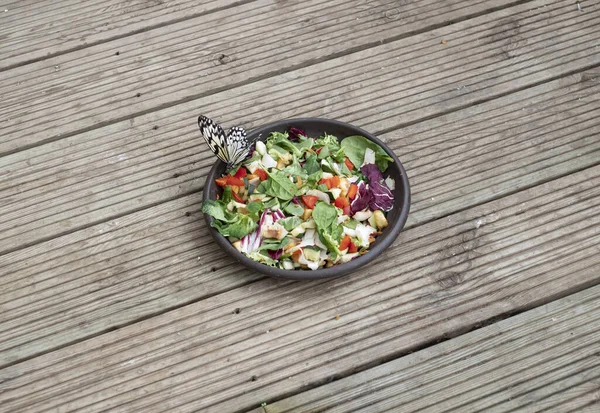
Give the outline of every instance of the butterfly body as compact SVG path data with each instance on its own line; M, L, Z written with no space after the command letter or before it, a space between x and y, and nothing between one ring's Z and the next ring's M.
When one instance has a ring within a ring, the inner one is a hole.
M222 127L212 120L202 115L198 117L198 124L201 132L205 140L210 148L220 160L226 163L228 168L231 168L244 160L249 155L250 147L245 130L240 127L232 127L226 135Z

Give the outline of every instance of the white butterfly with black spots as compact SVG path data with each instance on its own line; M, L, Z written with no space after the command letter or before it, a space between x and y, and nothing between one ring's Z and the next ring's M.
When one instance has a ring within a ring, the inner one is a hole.
M251 144L248 141L246 133L244 129L240 127L232 127L226 136L222 127L212 120L202 115L198 117L198 124L201 132L208 145L218 158L227 164L227 168L231 168L244 160L248 156Z

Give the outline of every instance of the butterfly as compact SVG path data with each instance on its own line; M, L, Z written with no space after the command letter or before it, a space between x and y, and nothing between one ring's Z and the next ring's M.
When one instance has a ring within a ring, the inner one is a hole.
M202 115L198 117L198 124L201 132L208 145L218 158L227 164L227 168L231 168L244 160L248 156L251 146L247 138L245 130L240 127L232 127L226 136L221 126L212 120Z

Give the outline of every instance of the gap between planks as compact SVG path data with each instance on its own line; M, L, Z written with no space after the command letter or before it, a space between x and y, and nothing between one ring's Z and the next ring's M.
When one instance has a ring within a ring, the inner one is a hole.
M486 327L362 372L278 402L269 402L265 408L255 409L252 413L302 413L357 411L368 408L369 412L389 411L394 408L407 412L454 411L468 411L505 412L520 407L531 407L530 413L541 407L549 408L547 401L555 395L564 402L573 396L564 380L556 382L556 372L567 369L577 374L582 366L582 356L588 356L586 364L594 366L593 355L600 347L594 325L600 322L600 287L596 286ZM597 349L589 355L589 347L585 350L583 339ZM590 333L596 333L596 342L589 340ZM598 360L595 365L599 377ZM585 369L578 374L584 377Z
M124 14L122 10L116 10L123 2L114 0L114 7L107 6L103 1L95 14L87 9L83 13L93 16L88 21L79 19L81 24L91 26L98 25L94 28L71 32L61 24L60 36L54 39L50 39L47 33L45 37L40 36L43 42L36 44L37 50L33 48L34 44L31 39L21 40L7 49L14 53L1 58L3 66L0 66L0 73L98 45L157 29L166 26L184 22L188 20L216 13L234 7L250 4L257 0L218 0L209 3L215 3L213 7L206 8L207 4L203 4L203 9L197 10L197 2L189 1L169 1L166 6L175 9L167 12L163 9L137 15L133 14ZM61 18L61 22L67 21L72 24L73 22L68 13L62 13L56 16L50 15L41 17L50 17L48 26L54 26L53 17ZM15 46L25 41L29 43L21 53L14 55ZM49 1L49 6L55 11L62 6L64 2ZM37 4L31 11L39 17L44 8ZM4 28L34 31L30 28L11 27L5 24ZM43 25L38 21L30 21L38 31ZM182 9L177 5L191 4L192 8ZM105 28L113 25L109 30L117 33L109 34ZM7 7L9 13L14 13L15 9ZM102 18L98 19L97 13L103 13ZM164 3L159 0L155 3L160 6ZM144 17L135 22L134 17ZM53 46L58 50L49 52ZM91 2L95 7L99 2ZM10 32L3 37L10 37ZM125 23L120 26L116 22ZM110 15L113 10L115 15ZM109 13L104 12L108 9Z
M212 260L197 261L195 257L214 256L214 249L207 240L201 216L197 212L198 194L77 232L75 237L66 236L5 256L3 286L8 302L3 299L2 330L12 332L12 338L3 336L6 345L20 340L35 350L39 344L27 331L34 332L41 341L43 324L47 324L45 336L52 330L54 345L59 347L153 315L189 304L248 282L240 276L238 267L217 265L218 272L208 272L209 266L225 257L220 253ZM478 168L478 163L487 164L487 159L520 158L512 154L516 151L527 154L527 144L539 149L532 153L533 157L522 159L523 166L508 165L491 174L497 180L507 173L513 173L513 184L509 183L500 191L496 188L483 196L489 185L483 185L468 197L468 202L447 197L446 207L432 214L440 216L505 195L550 179L570 174L586 165L574 147L573 162L564 166L541 163L541 175L531 168L531 180L523 180L517 171L547 157L545 145L564 135L559 146L572 145L579 132L572 127L580 125L579 118L587 114L585 107L594 106L595 86L588 88L574 79L564 79L536 89L535 93L516 95L498 100L491 105L473 108L411 128L394 145L409 147L407 163L410 178L417 183L413 187L420 195L419 176L431 176L438 155L450 155L467 166ZM413 210L408 227L431 222L432 210L442 204L432 201L421 210L418 206ZM455 179L441 167L438 180L450 177L447 188L461 188L461 178ZM202 279L197 276L198 264L204 264L207 270ZM546 112L549 107L561 113L560 117L549 117ZM520 109L525 96L529 104L525 113ZM591 156L586 164L598 162L597 156ZM460 119L470 121L465 128ZM116 310L119 314L107 313L108 309ZM465 131L471 140L463 139ZM37 349L33 354L48 351ZM58 266L49 269L48 263ZM20 357L31 357L25 352Z
M169 183L174 174L165 171L160 174L154 174L144 177L144 181L137 182L139 187L136 192L144 197L144 204L156 205L166 199L175 199L184 194L189 194L194 192L198 187L194 180L202 177L195 174L184 174L182 178L178 176L179 186L175 186ZM52 213L50 209L46 208L35 214L44 214L45 221L35 220L30 222L29 227L36 226L43 224L51 224L42 233L37 229L34 236L46 240L61 234L69 233L74 230L86 227L90 225L89 214L90 208L85 205L81 205L76 206L72 204L71 212L62 211L60 215L51 216ZM114 193L114 189L102 194L101 200L94 194L93 198L95 207L93 211L94 219L91 223L97 223L105 220L111 217L117 216L133 210L139 210L146 206L140 206L140 202L135 202L135 205L130 205L125 208L120 207L118 212L116 211L117 207L113 205L114 201L106 198L110 193ZM189 171L192 168L198 171L197 163L201 160L201 172L208 166L205 165L208 161L205 155L200 156L195 154L191 154L183 157L176 155L184 162L182 166ZM33 235L33 232L24 233L25 227L21 228L11 229L9 232L19 237L23 240L28 237L28 241L24 245L32 245L38 241L30 238L28 234ZM382 114L372 115L368 114L361 123L370 121L371 123L375 120L380 127L385 127L386 123L390 124L386 119L380 120L377 118ZM178 132L185 140L187 145L197 141L187 135L193 133L195 138L199 132L191 130L184 135ZM125 125L123 124L119 126L126 135L131 134L127 138L137 140L137 136L129 132L131 128L129 124ZM18 248L22 246L22 242L15 242L14 237L11 243L12 249ZM68 143L72 143L82 139L82 135L72 140L68 139L63 142ZM394 105L404 109L407 105L402 105L403 102L393 102ZM96 134L91 134L85 139L94 138L93 142L96 144L97 140ZM111 132L108 136L114 139L120 135ZM88 209L88 215L81 215L82 208ZM335 115L339 105L332 107L333 113L328 114ZM141 127L135 129L144 135L147 133ZM182 122L175 122L174 125L181 129ZM278 106L272 109L281 112L282 106ZM163 166L154 165L155 170L158 168L165 168L167 164ZM422 116L423 111L416 111L415 115ZM148 188L140 184L143 182L149 182ZM113 163L110 158L102 160L104 162ZM128 194L130 201L132 201L133 191ZM431 106L436 109L437 103L432 101ZM139 173L145 173L141 169L136 176L140 176ZM131 177L125 178L131 184ZM158 136L162 136L163 132L158 132ZM129 164L136 159L131 160L126 162ZM261 119L252 122L260 123ZM156 188L164 188L157 192ZM5 159L6 162L10 163L10 159ZM105 179L100 176L96 179ZM115 167L120 168L121 163ZM289 111L295 111L291 107ZM401 112L396 116L402 116ZM112 180L113 184L118 181ZM415 103L411 104L416 108ZM114 165L109 167L114 169ZM105 184L102 188L107 188ZM100 187L96 187L98 192ZM122 212L124 208L127 212ZM5 232L5 236L10 235ZM158 180L160 182L151 182ZM10 218L7 215L5 219ZM92 181L88 181L87 185ZM588 83L593 85L593 82ZM8 198L9 203L11 198ZM102 207L102 209L97 208Z
M298 33L289 33L288 25L284 25L285 29L286 46L274 49L260 60L254 50L263 47L264 40L259 40L249 45L238 39L239 33L224 41L218 28L211 36L212 42L204 46L236 58L234 64L215 66L213 54L198 57L201 61L195 61L197 42L188 42L186 51L177 52L179 63L168 62L169 71L165 73L165 53L149 59L148 68L139 66L140 51L126 59L132 71L122 73L114 68L114 51L118 46L101 45L112 51L104 53L105 65L93 64L91 68L96 71L106 65L109 69L102 69L102 73L91 73L81 79L93 78L91 85L97 84L96 89L85 93L91 86L81 83L82 79L68 81L66 90L59 79L68 75L70 65L62 60L49 61L40 68L47 78L46 83L36 80L31 93L35 98L27 107L27 116L37 118L37 123L19 121L18 116L25 114L21 111L9 116L4 110L8 121L3 122L5 140L12 139L13 143L4 142L2 153L7 154L71 136L162 109L213 95L218 92L245 85L368 49L376 45L392 43L396 40L411 37L416 33L431 31L436 25L426 29L421 21L440 19L440 27L445 27L449 18L460 21L467 19L459 12L443 17L438 16L439 6L428 5L432 10L422 16L417 11L410 17L417 21L405 26L393 27L384 30L372 17L364 23L364 30L354 30L348 35L355 37L356 48L347 38L335 37L315 46L308 37L299 52L286 43L297 40L298 36L316 36L319 32L304 34L302 27L294 27ZM105 85L108 74L115 78L130 79L119 87ZM495 9L492 1L469 7L487 9ZM78 97L75 101L56 107L58 96L64 101ZM53 106L49 107L45 90L52 91ZM273 32L269 25L264 25L263 36ZM332 30L330 23L321 23L321 30ZM187 30L197 36L197 24ZM240 30L238 21L231 21L230 25ZM141 97L137 97L133 90L141 91ZM199 82L198 71L205 75ZM42 123L51 114L53 120ZM363 14L370 15L366 11L358 11L359 15ZM57 74L54 70L55 66L61 68ZM171 33L164 34L168 40ZM149 49L146 54L155 53Z
M590 269L597 261L600 239L597 235L599 199L597 191L600 168L597 167L405 232L406 239L379 259L379 272L368 277L333 280L316 284L278 282L267 280L180 309L3 370L2 396L14 412L21 406L36 409L62 407L72 409L130 411L142 408L176 408L183 412L204 408L208 411L232 411L261 398L270 398L303 388L333 374L339 378L375 361L374 352L384 359L414 348L415 342L427 343L443 334L454 334L499 314L531 307L598 283L597 272ZM227 365L235 368L235 376L227 372ZM453 281L450 273L463 274ZM28 399L18 396L27 390ZM237 307L242 309L238 315L232 310ZM259 377L255 382L248 379L253 375Z

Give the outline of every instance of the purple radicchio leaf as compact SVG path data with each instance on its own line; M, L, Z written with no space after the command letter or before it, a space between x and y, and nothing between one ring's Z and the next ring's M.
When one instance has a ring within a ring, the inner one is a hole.
M280 258L283 253L283 249L280 249L276 250L267 250L267 252L272 259L277 260ZM281 219L285 218L285 214L280 210L276 210L271 213L271 215L273 222L277 222L280 218Z
M246 159L248 159L252 157L254 153L255 149L255 144L253 144L249 147L249 151L247 156Z
M281 257L283 253L283 249L279 249L277 250L267 250L267 251L269 255L272 259L277 260Z
M352 201L350 207L351 205L351 210L352 214L353 214L366 208L369 204L371 199L371 195L367 185L362 181L357 184L358 188L357 193L355 197Z
M253 232L247 235L241 239L241 244L242 252L248 254L253 252L257 249L262 245L262 239L260 235L261 230L268 218L273 218L273 222L274 220L273 215L270 210L271 209L266 209L262 214L259 221L257 229ZM271 223L271 219L267 220Z
M299 136L307 136L305 132L302 130L297 128L291 127L290 127L288 131L288 139L292 141L297 141L299 140Z
M373 164L367 164L361 167L361 171L367 178L369 182L368 188L370 193L369 208L374 211L377 210L389 211L393 208L394 198L391 191L385 182L381 171L377 165Z

